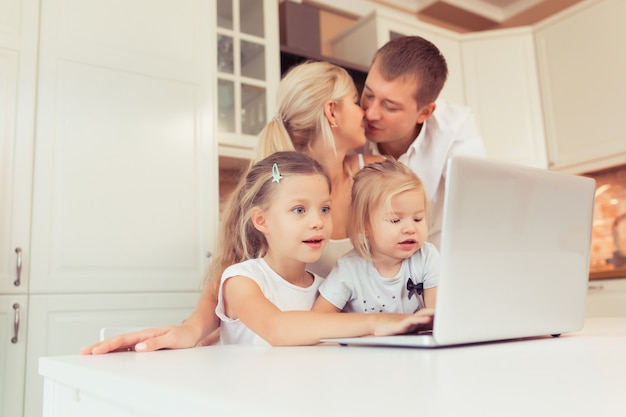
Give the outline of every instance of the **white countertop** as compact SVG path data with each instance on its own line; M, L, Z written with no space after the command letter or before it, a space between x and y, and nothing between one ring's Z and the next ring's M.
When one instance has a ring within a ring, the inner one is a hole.
M426 416L602 416L626 416L626 318L598 318L588 320L583 331L560 337L429 350L404 348L340 346L286 347L214 346L184 350L143 353L127 352L96 356L68 356L40 358L40 372L46 379L45 416L62 415L51 412L58 386L71 387L74 408L91 399L133 412L127 415L166 416L384 416L402 413ZM98 415L84 411L75 415Z

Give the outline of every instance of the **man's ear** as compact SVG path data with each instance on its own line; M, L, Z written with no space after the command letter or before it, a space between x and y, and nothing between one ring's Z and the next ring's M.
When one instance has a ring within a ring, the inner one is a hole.
M419 110L417 117L416 124L421 124L429 118L434 112L436 108L436 103L434 102L430 102Z
M251 211L251 220L255 228L259 231L264 234L268 231L267 222L264 210L258 207L254 207Z

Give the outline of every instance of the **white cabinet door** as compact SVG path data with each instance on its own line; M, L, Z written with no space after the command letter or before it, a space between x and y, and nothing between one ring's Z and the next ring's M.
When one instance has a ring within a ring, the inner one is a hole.
M467 103L475 112L479 129L483 137L488 157L505 161L543 168L547 168L547 160L544 135L544 128L537 72L535 61L533 33L531 27L524 29L502 30L465 35L462 42L463 62Z
M465 100L460 35L456 33L403 16L377 10L361 18L353 25L332 40L333 50L333 56L344 61L360 65L365 68L369 68L373 56L377 49L393 38L398 36L415 35L420 36L435 44L444 56L447 62L449 75L440 97L463 104Z
M215 105L220 156L240 158L253 158L259 133L274 113L277 88L280 77L278 7L278 2L274 0L219 0L213 4L211 12L217 14L216 31L216 64Z
M26 295L18 296L0 296L0 417L17 417L22 416L24 393L26 347L26 337L27 299Z
M626 163L626 126L623 122L625 109L624 100L626 96L626 3L622 0L585 1L562 14L536 27L536 45L546 124L546 135L551 168L569 172L587 172Z
M0 2L0 253L0 294L16 294L25 293L28 288L30 240L32 165L34 129L37 41L38 37L38 0L6 0Z
M38 373L38 359L42 356L77 354L80 348L98 341L100 328L105 327L148 327L179 324L189 315L196 303L200 292L172 293L162 294L75 295L35 295L30 298L26 378L26 396L24 417L41 417L42 408L43 382Z
M41 31L32 225L31 293L185 291L197 289L207 264L207 254L212 248L217 220L217 152L212 111L214 76L213 29L207 21L214 11L205 0L142 0L122 2L44 0L41 15Z

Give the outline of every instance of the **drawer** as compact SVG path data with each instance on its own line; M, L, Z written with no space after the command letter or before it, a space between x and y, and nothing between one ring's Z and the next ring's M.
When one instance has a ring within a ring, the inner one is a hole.
M589 281L586 309L586 313L587 317L626 317L626 278L620 279L593 280Z

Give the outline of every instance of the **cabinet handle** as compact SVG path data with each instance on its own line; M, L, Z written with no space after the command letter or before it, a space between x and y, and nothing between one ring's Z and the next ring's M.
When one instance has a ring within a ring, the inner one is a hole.
M15 281L14 282L14 286L20 286L21 284L21 280L22 260L22 251L20 247L15 248L15 253L17 254L16 267L17 277Z
M591 284L593 285L588 285L588 290L595 291L599 291L604 290L604 286L600 284Z
M17 302L13 304L14 314L14 335L12 339L11 338L11 343L16 344L18 341L20 318L19 314L20 312L20 306Z

